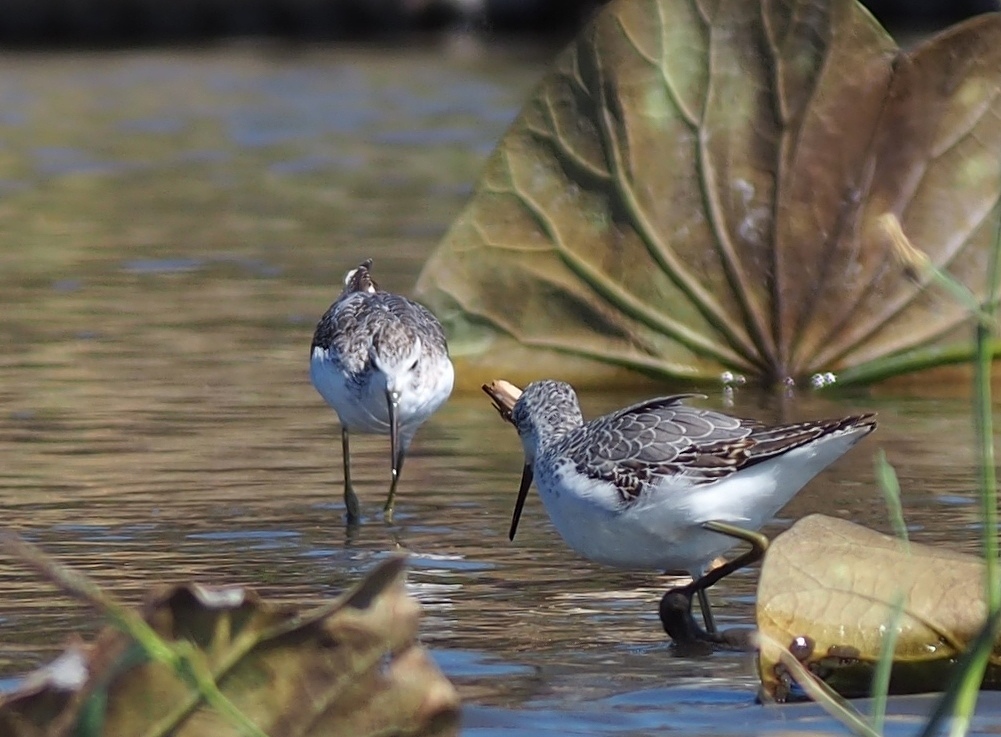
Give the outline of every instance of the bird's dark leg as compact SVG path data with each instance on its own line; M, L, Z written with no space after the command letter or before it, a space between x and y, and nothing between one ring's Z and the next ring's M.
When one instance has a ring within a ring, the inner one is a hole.
M719 521L712 521L702 524L706 529L726 535L748 543L752 549L712 570L686 586L669 590L664 596L660 604L660 617L666 633L680 645L691 645L701 643L724 644L726 639L717 630L707 596L707 589L726 576L760 559L768 547L768 539L764 535ZM693 595L698 597L706 629L702 631L691 616L691 603Z
M711 652L712 646L724 643L723 637L714 631L706 632L699 627L691 613L694 582L685 586L670 589L664 595L659 606L659 616L665 631L677 646L693 654ZM703 608L703 613L709 610Z
M703 620L706 630L710 635L714 635L718 632L707 594L706 589L699 587L696 591Z
M399 409L400 393L388 388L386 393L391 455L391 483L388 496L384 508L384 521L390 525L393 520L393 512L396 490L401 472L403 459L407 443L400 437L399 420Z
M359 500L353 488L351 477L350 466L349 433L347 428L342 425L342 447L344 478L344 498L347 515L347 521L349 525L355 525L361 520Z

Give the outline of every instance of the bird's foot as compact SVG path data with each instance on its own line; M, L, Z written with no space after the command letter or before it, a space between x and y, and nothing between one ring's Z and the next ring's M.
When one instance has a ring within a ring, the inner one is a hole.
M676 647L686 655L706 655L718 649L749 651L754 650L753 635L754 630L746 628L738 628L709 632L700 627L692 615L692 599L697 590L693 583L686 586L673 588L667 591L661 600L659 607L659 614L664 630L673 641Z
M360 523L361 519L360 503L358 498L352 487L346 485L344 495L344 499L345 503L347 524L350 526L354 526Z

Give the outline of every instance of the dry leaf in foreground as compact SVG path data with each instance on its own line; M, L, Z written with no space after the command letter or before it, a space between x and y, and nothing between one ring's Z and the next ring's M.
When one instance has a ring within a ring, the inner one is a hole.
M404 590L404 560L397 557L381 564L349 592L318 608L305 612L260 601L251 590L240 588L210 589L196 585L176 586L157 592L143 608L143 617L165 643L186 653L194 667L213 675L223 695L268 737L363 737L367 735L456 735L459 696L416 640L421 608ZM238 737L240 728L207 705L174 668L150 660L130 636L108 626L90 647L75 646L49 667L28 677L23 687L0 702L0 733L7 737L66 737L84 732L107 737L168 734L174 737Z

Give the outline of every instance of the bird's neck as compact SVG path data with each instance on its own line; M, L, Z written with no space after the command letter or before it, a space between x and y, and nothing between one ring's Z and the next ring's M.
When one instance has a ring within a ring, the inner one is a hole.
M563 414L547 418L547 422L537 438L537 449L539 453L559 443L570 433L583 424L583 419L579 412Z

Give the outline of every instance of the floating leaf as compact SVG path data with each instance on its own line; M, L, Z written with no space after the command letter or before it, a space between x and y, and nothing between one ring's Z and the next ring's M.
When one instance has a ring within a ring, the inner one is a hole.
M432 256L417 283L418 296L441 317L460 365L507 375L518 384L551 373L580 384L614 381L641 372L658 378L706 380L730 371L765 383L832 372L844 381L862 381L969 357L968 311L932 285L907 279L878 220L894 214L913 243L980 297L984 294L987 256L997 222L1001 170L1001 14L983 15L949 29L905 53L855 0L612 0L562 54L491 156L473 197Z
M778 644L797 652L798 659L840 693L847 696L867 696L872 676L891 622L899 622L889 689L894 693L943 690L957 658L981 632L987 611L983 596L984 564L979 558L884 535L853 523L821 515L805 517L773 541L765 556L758 588L757 621L762 636L759 658L760 673L765 694L782 701L787 694ZM985 687L1001 687L1001 641L995 644Z
M164 643L164 650L183 654L180 664L210 674L227 701L268 737L319 737L381 735L456 735L458 700L455 690L416 641L420 606L404 592L404 561L397 557L380 565L358 586L330 603L305 612L261 602L252 591L240 588L210 589L195 585L171 587L153 596L143 610L143 618ZM91 646L74 645L54 663L28 676L21 689L0 701L0 733L8 737L59 737L65 735L212 737L247 734L237 723L204 703L202 696L178 670L155 660L127 634L109 626Z

